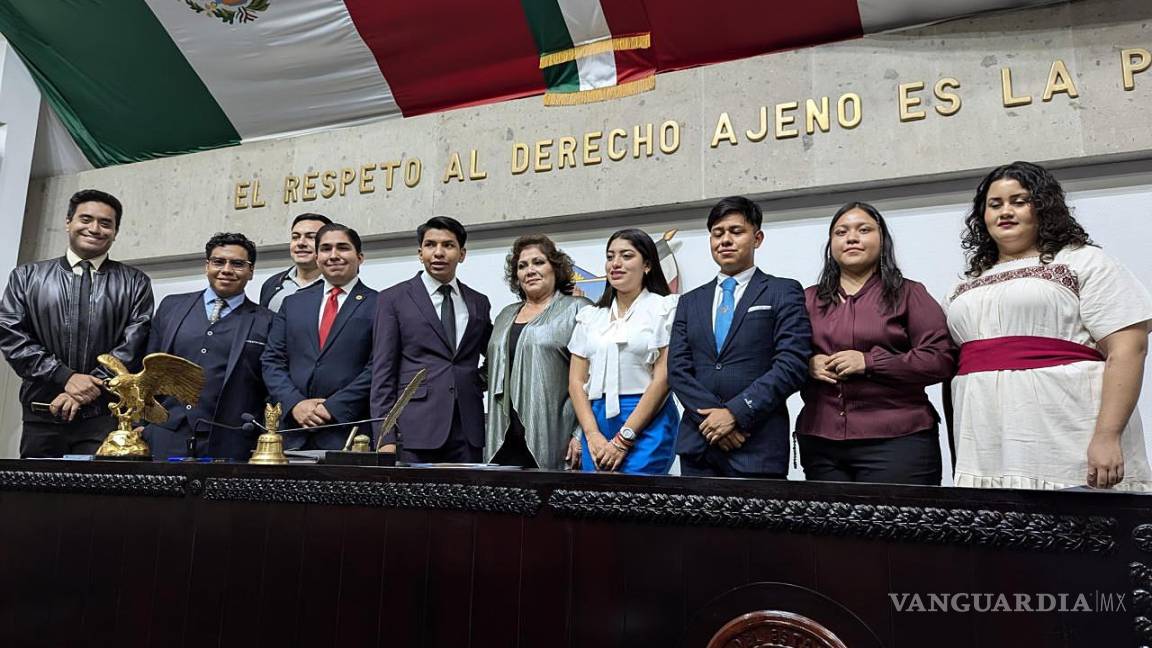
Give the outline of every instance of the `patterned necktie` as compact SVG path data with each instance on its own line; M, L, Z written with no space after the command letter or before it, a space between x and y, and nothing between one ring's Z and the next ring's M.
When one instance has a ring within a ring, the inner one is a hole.
M218 322L221 318L224 307L226 303L224 299L217 297L213 302L213 307L210 315L209 316L209 321L213 324Z
M454 354L456 350L456 324L454 304L452 298L452 285L446 284L439 287L438 291L443 295L443 299L440 310L440 319L449 343L450 350Z
M717 354L722 349L731 327L733 320L735 308L735 298L734 294L737 283L734 278L728 277L721 283L722 295L715 319L715 335Z
M338 312L339 308L338 296L344 291L339 287L333 287L329 292L322 316L319 329L319 343L321 348L325 346L326 341Z

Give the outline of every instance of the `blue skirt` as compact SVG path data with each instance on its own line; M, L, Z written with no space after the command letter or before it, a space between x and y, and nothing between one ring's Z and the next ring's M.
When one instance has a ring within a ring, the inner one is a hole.
M637 431L637 441L619 469L621 473L662 475L667 474L675 460L675 442L679 424L679 414L671 396L645 429ZM590 402L600 431L610 442L623 426L641 399L641 395L621 395L619 399L621 412L618 416L608 419L605 415L605 399L597 399ZM596 471L587 440L582 438L582 455L581 470L591 472Z

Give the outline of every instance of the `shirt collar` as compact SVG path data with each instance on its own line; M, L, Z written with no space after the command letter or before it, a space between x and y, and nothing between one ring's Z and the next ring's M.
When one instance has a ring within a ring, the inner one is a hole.
M246 296L242 291L241 293L225 299L229 311L235 310L237 308L245 301ZM210 286L203 292L203 300L206 305L211 305L218 296Z
M754 264L753 266L735 275L728 275L722 272L718 273L716 281L718 285L731 276L736 280L738 286L742 286L748 283L758 268Z
M430 296L438 291L442 285L448 285L452 286L453 292L457 295L461 295L462 296L457 279L454 277L451 281L446 284L444 284L433 278L426 272L421 272L420 275L428 293Z
M69 247L66 252L66 256L70 267L76 268L75 267L84 260ZM98 271L102 265L108 258L108 253L105 253L99 256L89 259L88 260L92 263L94 271Z
M343 294L350 294L358 284L359 280L358 275L342 287ZM324 279L323 294L327 296L334 286L326 279Z
M301 283L299 276L299 270L297 266L293 266L286 275L286 278L290 280L300 288L305 288L313 284L323 280L323 274L318 274L312 281L305 283Z

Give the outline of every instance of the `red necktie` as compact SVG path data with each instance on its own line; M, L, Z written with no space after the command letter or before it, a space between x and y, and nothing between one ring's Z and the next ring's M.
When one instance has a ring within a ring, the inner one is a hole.
M326 302L319 327L319 344L322 349L325 344L339 309L338 296L344 291L339 287L334 287L329 291L329 296Z

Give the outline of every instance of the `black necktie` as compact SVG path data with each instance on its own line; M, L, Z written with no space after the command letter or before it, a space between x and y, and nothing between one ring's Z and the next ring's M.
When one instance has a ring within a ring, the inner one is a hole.
M79 308L77 322L77 335L76 362L73 366L78 371L87 371L91 369L88 365L88 346L93 264L88 260L82 260L79 264L81 275L79 299Z
M438 291L442 294L443 298L440 310L440 319L448 340L450 350L454 354L456 350L456 331L455 310L452 298L452 285L441 285Z

